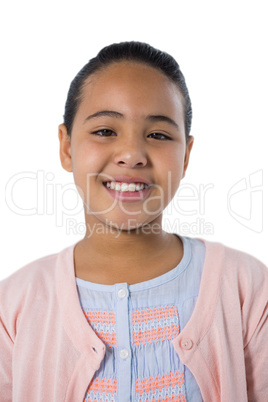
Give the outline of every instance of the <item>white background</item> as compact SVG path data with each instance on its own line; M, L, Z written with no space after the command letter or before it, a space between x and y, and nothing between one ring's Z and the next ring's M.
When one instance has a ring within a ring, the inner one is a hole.
M268 170L267 153L267 118L268 70L267 49L268 27L265 1L158 1L154 0L134 1L25 1L8 1L0 9L1 65L1 256L0 280L27 263L43 256L57 252L82 238L83 213L61 218L63 200L65 210L76 207L76 192L65 186L72 182L72 175L64 171L60 165L57 127L62 121L65 101L70 82L83 65L103 47L113 42L132 40L144 41L173 55L179 63L186 78L193 105L193 121L192 134L195 140L190 166L179 198L165 216L166 228L186 235L204 237L248 252L268 264L267 185ZM25 210L38 207L38 211L31 215L25 215ZM23 213L14 212L14 203ZM69 229L75 218L78 224ZM24 175L24 180L16 180Z

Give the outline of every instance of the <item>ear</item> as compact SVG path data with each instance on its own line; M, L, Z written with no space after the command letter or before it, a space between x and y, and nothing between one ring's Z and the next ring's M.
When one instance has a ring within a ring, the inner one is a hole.
M59 127L58 137L60 142L60 156L61 164L64 169L69 172L72 172L71 148L71 139L67 132L67 128L64 124L60 124Z
M193 136L189 136L186 143L186 149L184 162L183 177L185 177L185 174L189 163L190 155L193 145L194 141L194 137Z

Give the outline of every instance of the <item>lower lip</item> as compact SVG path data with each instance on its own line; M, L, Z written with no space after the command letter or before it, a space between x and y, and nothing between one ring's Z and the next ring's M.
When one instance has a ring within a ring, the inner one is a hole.
M121 201L132 202L142 201L147 198L151 190L151 187L148 187L142 190L135 192L124 192L113 190L109 188L107 188L104 184L105 189L107 190L111 197L112 197L117 200Z

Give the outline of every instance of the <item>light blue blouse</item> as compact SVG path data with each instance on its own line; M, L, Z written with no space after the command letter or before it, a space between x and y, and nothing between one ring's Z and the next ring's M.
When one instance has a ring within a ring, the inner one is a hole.
M163 402L188 401L197 402L202 401L201 393L193 375L187 367L182 364L171 342L185 326L192 314L198 296L205 255L205 246L201 241L185 237L181 237L184 249L184 255L178 266L165 274L148 281L132 285L121 283L113 285L102 285L92 283L76 278L77 287L81 306L88 321L98 336L106 345L106 353L100 368L95 374L85 395L85 401L96 402L104 401L115 402Z

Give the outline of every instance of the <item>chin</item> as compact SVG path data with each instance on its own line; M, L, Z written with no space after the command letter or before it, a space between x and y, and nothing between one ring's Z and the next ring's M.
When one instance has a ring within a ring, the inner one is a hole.
M161 223L162 219L161 216L154 217L150 217L146 216L143 220L141 216L137 217L131 216L125 217L127 216L121 217L112 217L110 218L106 217L104 222L106 226L110 228L114 231L129 232L133 233L134 232L147 234L151 233L153 228L155 233L159 233L162 228Z

